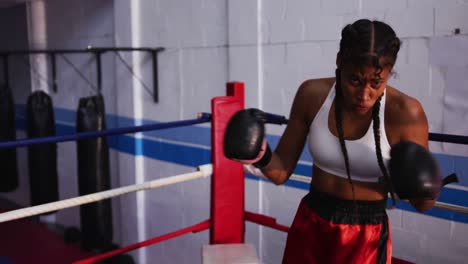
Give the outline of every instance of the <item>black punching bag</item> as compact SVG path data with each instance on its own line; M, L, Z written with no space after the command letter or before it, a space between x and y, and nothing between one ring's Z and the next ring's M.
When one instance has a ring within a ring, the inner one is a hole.
M30 145L28 148L28 162L31 198L31 205L37 205L57 201L59 196L58 191L57 158L57 147L56 143ZM28 97L26 109L27 131L28 138L35 138L40 137L55 136L55 122L53 108L52 98L43 91L35 91Z
M108 144L106 138L96 138L77 140L78 170L79 194L84 195L110 189L109 156ZM102 249L108 247L112 240L113 235L111 202L108 198L101 201L83 205L80 208L81 217L82 245L84 249ZM105 109L103 96L99 95L80 99L77 115L77 132L96 131L105 129Z
M16 140L15 114L14 109L13 98L9 87L5 85L0 85L0 141L9 141ZM16 148L9 148L7 149L0 149L0 192L7 192L14 191L18 186L18 176L17 167Z

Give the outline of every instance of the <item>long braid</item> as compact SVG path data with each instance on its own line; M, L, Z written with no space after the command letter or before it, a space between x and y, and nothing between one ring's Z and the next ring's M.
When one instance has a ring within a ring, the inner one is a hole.
M382 96L380 96L378 100L376 102L373 107L372 113L373 123L373 129L375 142L376 152L378 163L378 164L388 186L390 190L390 194L392 199L392 206L393 208L396 204L393 187L390 182L390 178L384 163L381 150L380 133L380 119L379 115L381 103Z
M351 178L349 160L349 158L344 137L344 132L342 124L342 103L341 84L340 69L337 68L335 72L336 78L335 93L336 93L334 101L335 101L335 119L336 127L338 134L340 144L344 159L347 176L352 189L353 199L355 202L355 195L354 186Z
M336 77L335 116L336 127L344 159L349 182L351 183L354 198L354 188L351 177L348 153L346 147L344 136L342 121L342 106L344 99L341 89L340 66L350 63L357 65L365 65L374 66L377 70L375 75L379 75L385 65L393 67L396 61L401 42L391 27L384 23L379 21L371 21L366 19L362 19L348 25L342 30L341 35L340 48L338 54L341 60L339 67L335 72ZM379 98L373 106L372 113L373 127L377 159L379 167L385 179L393 201L393 205L395 205L395 200L393 188L390 183L390 177L385 166L382 155L380 141L380 120L379 115L381 98Z

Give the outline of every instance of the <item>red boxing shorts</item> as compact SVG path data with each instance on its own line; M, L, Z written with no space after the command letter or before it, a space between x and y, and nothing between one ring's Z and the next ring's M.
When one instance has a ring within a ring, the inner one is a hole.
M312 189L302 200L292 225L289 231L282 264L344 264L348 263L371 264L391 264L391 239L386 211L386 200L372 201L358 201L346 200Z

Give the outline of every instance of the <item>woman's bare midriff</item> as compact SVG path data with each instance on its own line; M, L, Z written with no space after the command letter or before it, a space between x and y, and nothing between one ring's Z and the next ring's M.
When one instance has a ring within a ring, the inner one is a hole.
M386 190L385 185L381 183L363 182L353 181L354 191L354 197L351 185L348 179L336 176L326 172L322 170L316 166L313 166L312 186L314 186L314 189L321 191L343 199L354 200L352 199L369 201L374 200L381 200L385 198Z

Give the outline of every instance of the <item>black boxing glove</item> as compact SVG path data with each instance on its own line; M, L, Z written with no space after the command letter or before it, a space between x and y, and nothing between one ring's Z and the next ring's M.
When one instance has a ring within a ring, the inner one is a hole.
M225 131L224 140L224 153L227 158L239 161L245 164L251 164L258 168L261 168L265 166L270 162L272 155L271 150L265 138L265 124L266 120L265 113L260 110L251 108L249 109L241 110L234 114L228 123Z
M451 175L442 180L436 161L428 150L419 144L409 141L402 141L392 147L390 154L391 158L389 164L389 168L392 186L395 192L400 199L428 199L432 200L437 199L443 185L457 181L456 176Z

